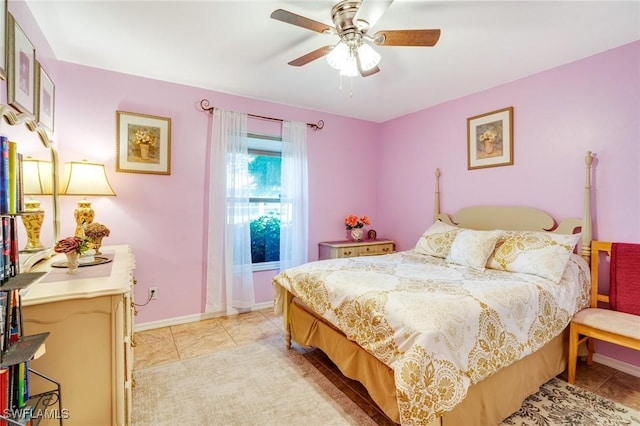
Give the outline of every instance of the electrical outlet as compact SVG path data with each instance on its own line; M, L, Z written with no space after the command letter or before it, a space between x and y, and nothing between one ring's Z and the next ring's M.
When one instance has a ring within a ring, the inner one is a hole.
M154 300L158 298L158 288L156 287L150 287L148 290L148 299L150 300Z

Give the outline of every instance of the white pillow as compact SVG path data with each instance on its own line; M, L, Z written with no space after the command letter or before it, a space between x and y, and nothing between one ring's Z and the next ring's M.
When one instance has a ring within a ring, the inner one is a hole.
M525 231L504 231L496 246L495 251L488 260L487 267L493 269L536 275L559 283L570 256L581 237L581 234L557 234L545 232Z
M470 267L479 270L484 270L487 260L492 253L496 244L497 239L501 235L501 231L480 231L468 229L462 229L457 234L454 240L446 260L448 263L452 263Z
M439 220L438 220L425 231L418 241L415 247L415 252L441 258L446 258L457 233L462 229L460 228L449 225Z

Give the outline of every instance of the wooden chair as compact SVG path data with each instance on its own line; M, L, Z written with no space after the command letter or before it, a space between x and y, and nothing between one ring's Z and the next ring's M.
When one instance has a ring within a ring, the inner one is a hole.
M568 362L568 383L573 384L575 379L578 345L586 340L588 349L587 364L591 365L593 360L594 344L594 339L600 340L635 349L640 351L640 315L616 311L598 306L598 302L609 303L609 294L599 293L598 288L599 262L600 253L605 252L611 257L612 242L592 241L591 248L591 294L590 307L579 312L575 315L570 324L570 336ZM640 287L640 275L635 283Z

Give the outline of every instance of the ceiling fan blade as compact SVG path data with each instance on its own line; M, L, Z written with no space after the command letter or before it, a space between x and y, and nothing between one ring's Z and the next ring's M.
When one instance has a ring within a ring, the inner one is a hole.
M294 66L302 66L319 58L329 53L333 47L332 45L327 45L329 46L324 46L306 54L300 57L289 62L288 64Z
M438 41L441 33L440 29L425 29L421 30L385 30L376 32L373 38L374 44L382 46L434 46Z
M368 24L367 28L372 28L384 14L394 0L362 0L354 18L354 22L361 20L366 21Z
M277 9L269 16L272 18L287 23L321 33L336 33L336 31L333 27L293 13L282 9Z

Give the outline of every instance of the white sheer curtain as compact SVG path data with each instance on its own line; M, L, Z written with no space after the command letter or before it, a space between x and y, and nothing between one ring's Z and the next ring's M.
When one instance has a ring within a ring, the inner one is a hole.
M306 123L284 121L282 135L281 188L280 262L280 270L308 262L308 196Z
M249 178L247 165L248 159L247 114L215 109L213 116L211 134L210 173L209 185L210 189L208 227L206 312L223 312L231 314L250 308L255 304L251 258L249 206Z

